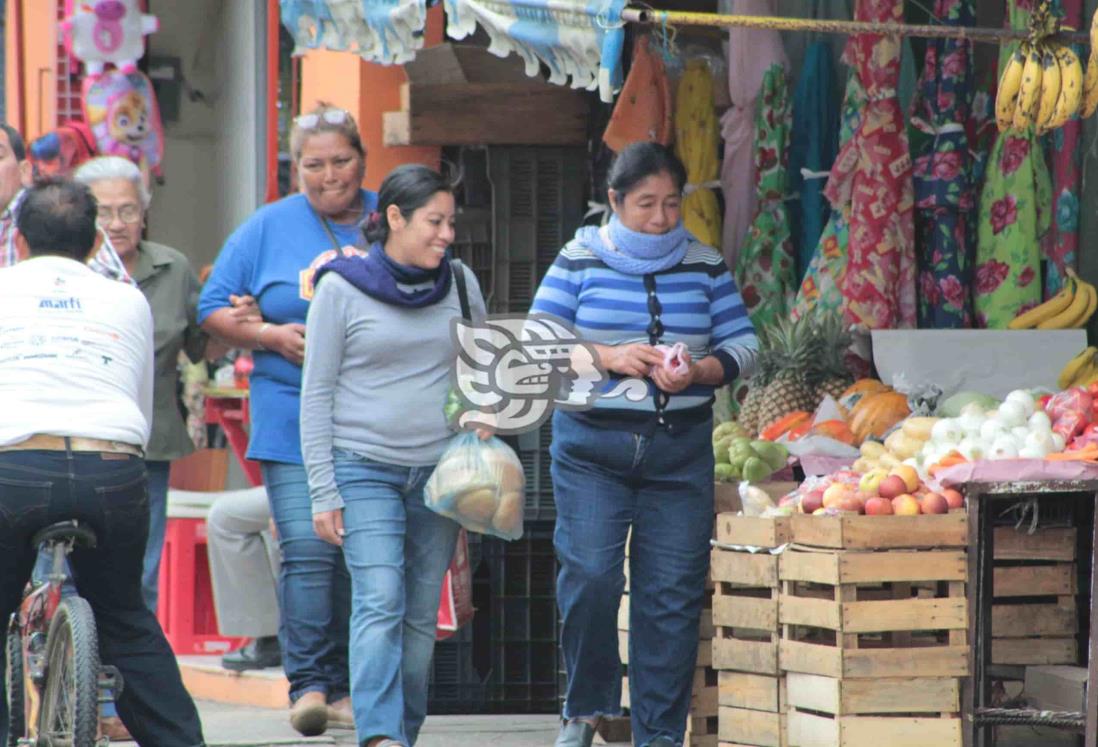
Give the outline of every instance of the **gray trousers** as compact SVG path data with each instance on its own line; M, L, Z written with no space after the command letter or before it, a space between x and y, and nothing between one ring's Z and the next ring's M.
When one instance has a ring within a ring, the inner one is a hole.
M271 516L266 490L262 487L228 492L216 500L209 512L207 520L208 548L214 599L219 630L222 635L255 638L278 635L280 617L277 590L280 562L278 543L272 536L269 527Z

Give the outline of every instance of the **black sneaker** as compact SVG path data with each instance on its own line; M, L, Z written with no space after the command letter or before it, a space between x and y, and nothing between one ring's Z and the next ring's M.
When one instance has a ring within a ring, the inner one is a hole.
M281 651L277 637L271 636L254 639L243 647L222 657L221 661L223 668L239 672L256 669L262 669L281 666Z

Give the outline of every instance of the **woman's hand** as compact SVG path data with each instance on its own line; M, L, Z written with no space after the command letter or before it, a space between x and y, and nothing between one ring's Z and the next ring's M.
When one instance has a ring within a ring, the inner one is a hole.
M694 381L697 369L688 352L682 352L682 361L687 365L687 370L681 373L673 373L669 371L661 364L654 368L651 377L658 388L665 393L674 394L679 392L691 385Z
M267 350L277 353L291 362L299 365L303 364L305 351L305 325L297 323L290 323L281 325L272 325L260 331L256 338L256 342Z
M232 319L239 323L256 322L262 322L262 317L257 304L255 298L249 295L230 295L230 315Z
M343 513L342 508L330 511L313 514L314 531L319 538L333 545L342 546L344 534Z
M640 343L611 346L601 346L601 361L604 367L609 371L629 377L647 378L652 367L663 363L663 355L651 345Z

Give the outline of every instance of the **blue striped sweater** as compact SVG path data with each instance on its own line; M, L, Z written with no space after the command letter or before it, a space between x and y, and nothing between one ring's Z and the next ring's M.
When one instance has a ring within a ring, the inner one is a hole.
M708 355L731 356L742 375L752 374L758 342L741 296L719 252L693 240L682 262L671 269L655 274L656 292L662 307L663 344L685 343L695 361ZM642 275L627 275L609 267L581 242L573 240L561 250L537 291L530 311L550 314L571 325L579 338L587 342L608 345L650 342L647 332L651 319ZM685 410L711 404L714 386L693 385L670 397L667 411ZM639 403L621 397L596 400L595 409L654 411L652 396ZM654 393L654 384L648 379L650 395ZM612 374L611 386L621 378Z

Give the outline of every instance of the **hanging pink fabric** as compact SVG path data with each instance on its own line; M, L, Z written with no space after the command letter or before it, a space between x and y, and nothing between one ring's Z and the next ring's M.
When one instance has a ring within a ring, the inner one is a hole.
M784 50L779 32L772 30L733 28L729 30L728 59L728 81L731 106L721 117L722 136L725 142L724 156L721 173L721 183L725 206L722 247L729 268L735 268L739 249L751 224L756 210L757 196L755 188L754 145L756 102L766 71L775 64L782 64L788 72L790 66ZM732 0L730 14L777 16L776 0Z
M899 38L868 34L852 35L844 52L844 62L853 68L868 97L860 126L838 155L824 194L836 209L844 209L849 217L848 262L837 282L851 322L872 329L916 326L915 261L912 164L902 111L897 95L901 61ZM902 0L857 0L855 20L903 23Z

